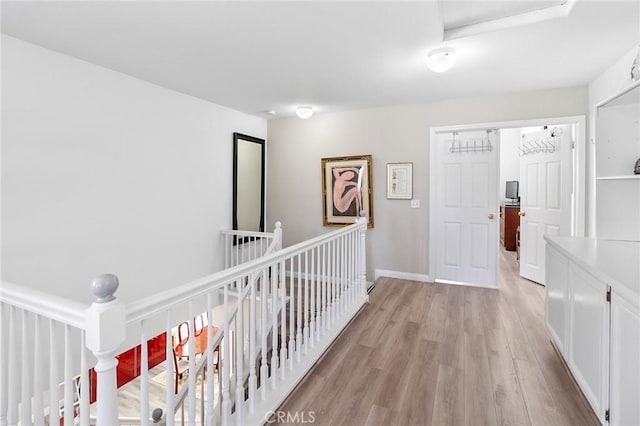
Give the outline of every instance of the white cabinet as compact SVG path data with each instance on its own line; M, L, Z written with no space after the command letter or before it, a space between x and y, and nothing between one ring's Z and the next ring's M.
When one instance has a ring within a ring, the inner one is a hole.
M569 283L570 303L569 333L570 339L569 364L576 380L598 416L603 418L608 407L608 374L607 370L609 346L609 306L607 299L608 286L571 262Z
M567 340L568 332L567 328L569 323L569 311L568 307L569 299L568 293L569 275L569 261L567 257L562 255L552 246L547 245L545 254L546 274L547 276L545 290L546 295L545 314L546 322L560 352L567 358L568 352L568 344Z
M610 424L615 425L640 425L640 309L614 293L611 302L611 365L620 367L611 369L610 387L611 399L611 411Z
M547 324L554 341L581 389L601 422L616 425L640 425L640 264L640 242L598 240L579 237L551 237L547 236L547 282L545 304L545 315Z

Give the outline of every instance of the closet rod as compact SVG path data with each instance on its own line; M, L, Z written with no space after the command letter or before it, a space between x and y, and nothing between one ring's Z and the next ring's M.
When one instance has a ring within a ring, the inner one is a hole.
M457 134L469 132L486 131L497 131L500 129L496 128L478 127L480 128L468 128L457 130L445 130L437 131L434 133L438 135L442 134L457 133Z

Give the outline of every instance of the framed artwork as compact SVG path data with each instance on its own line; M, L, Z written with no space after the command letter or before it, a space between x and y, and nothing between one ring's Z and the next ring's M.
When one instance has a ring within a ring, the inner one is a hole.
M387 163L387 199L412 199L412 163Z
M360 217L360 212L364 211L369 228L373 227L372 162L372 155L321 158L323 222L324 226L342 226L352 224Z

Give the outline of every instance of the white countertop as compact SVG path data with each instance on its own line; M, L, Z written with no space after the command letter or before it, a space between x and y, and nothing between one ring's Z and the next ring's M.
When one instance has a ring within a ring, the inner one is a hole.
M567 256L575 263L597 278L611 286L612 290L635 305L640 306L640 242L601 240L590 238L576 237L544 236L548 243Z

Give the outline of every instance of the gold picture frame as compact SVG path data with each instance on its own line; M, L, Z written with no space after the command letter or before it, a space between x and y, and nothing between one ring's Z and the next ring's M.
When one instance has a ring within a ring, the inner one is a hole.
M369 229L374 227L373 212L372 167L372 155L360 155L358 156L321 158L323 223L324 226L342 226L353 224L360 216L360 211L364 211Z

